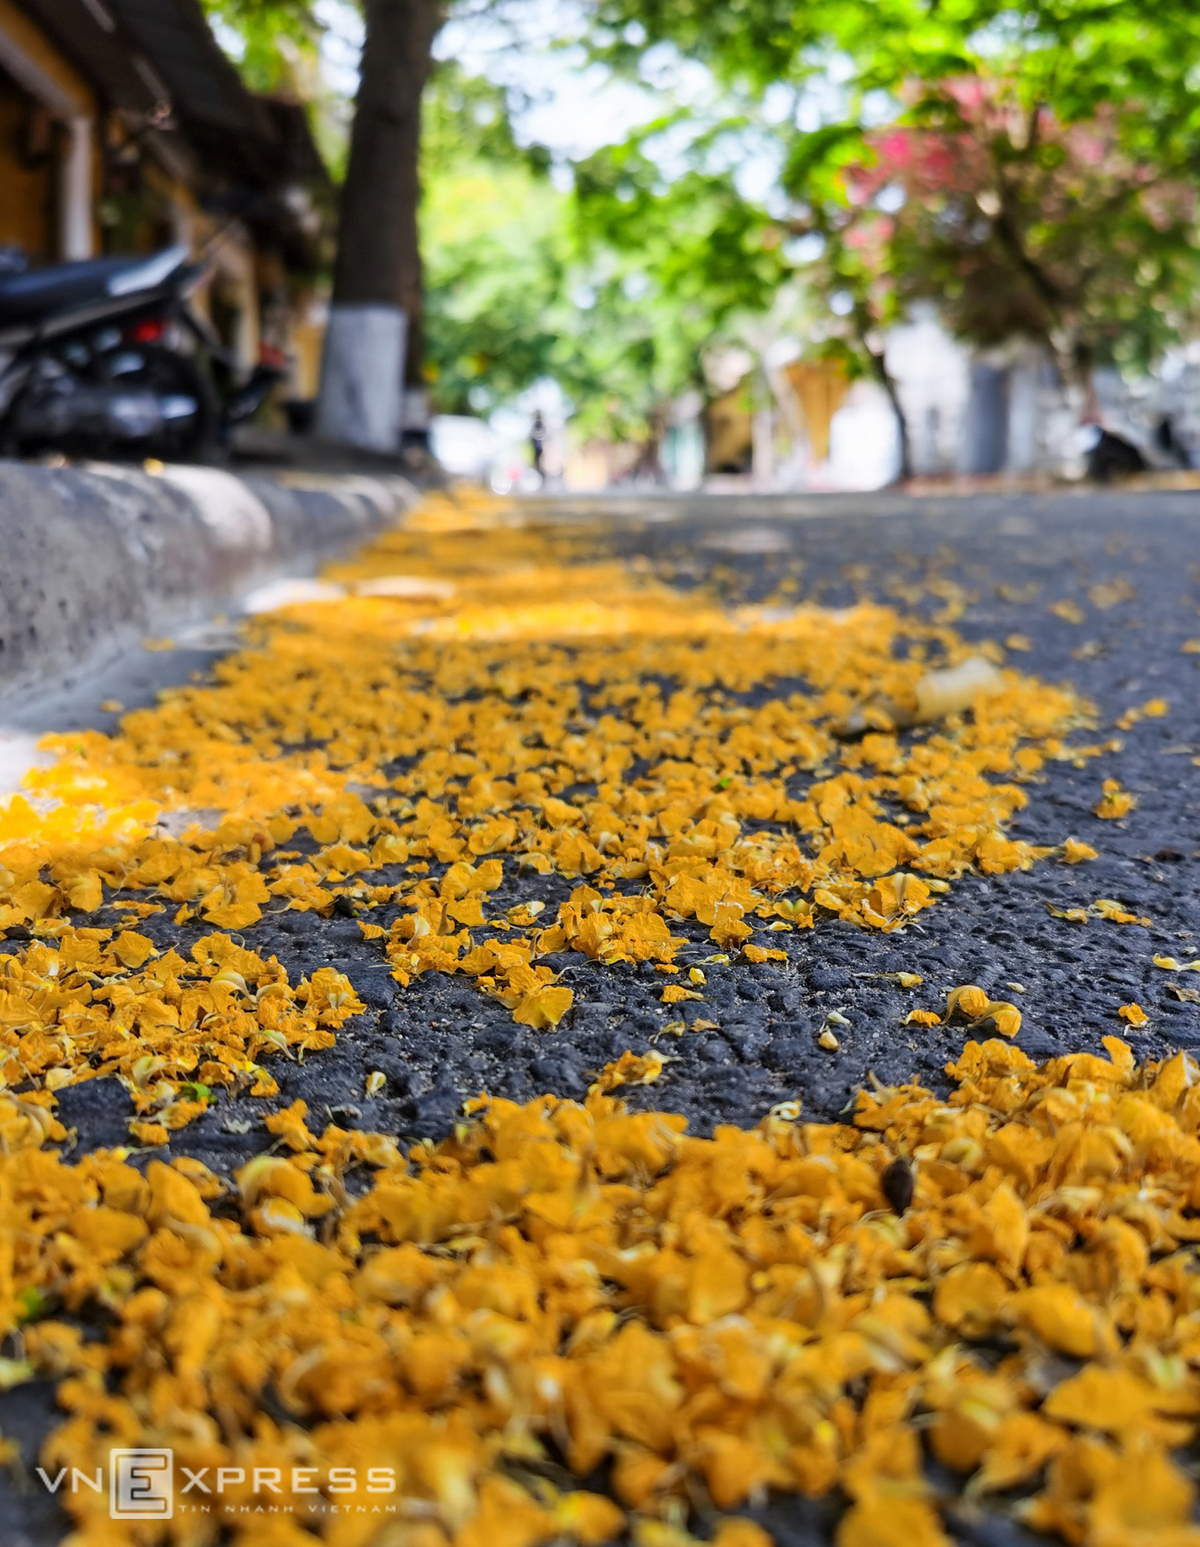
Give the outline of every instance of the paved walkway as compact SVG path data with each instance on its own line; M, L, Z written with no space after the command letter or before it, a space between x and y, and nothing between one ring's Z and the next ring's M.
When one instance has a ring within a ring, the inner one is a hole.
M56 760L0 818L6 1097L0 1207L14 1240L12 1358L0 1427L44 1466L106 1467L112 1443L174 1448L179 1522L224 1520L238 1541L424 1542L617 1538L673 1547L685 1531L746 1547L762 1539L911 1544L1018 1539L1027 1526L1093 1543L1189 1541L1190 1486L1167 1456L1200 1411L1190 1367L1192 1180L1200 1154L1187 1050L1199 1040L1200 630L1196 497L977 500L498 502L436 497L406 527L327 575L324 588L252 622L242 651L161 652L96 688L94 715L59 706ZM63 1502L95 1541L114 1539L108 1497L34 1478L10 1508L12 1540L58 1540ZM184 1499L180 1467L211 1469Z

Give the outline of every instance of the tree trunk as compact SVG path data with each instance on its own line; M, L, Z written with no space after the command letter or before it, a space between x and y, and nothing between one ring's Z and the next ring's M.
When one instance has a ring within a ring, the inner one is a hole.
M899 454L899 466L896 482L906 482L912 474L910 437L906 418L895 381L888 369L884 351L873 349L867 340L869 330L859 325L859 343L868 359L872 374L887 396L896 422Z
M854 330L859 347L866 358L871 373L886 395L893 412L897 428L899 463L896 482L906 482L911 476L911 442L906 418L895 381L887 367L884 341L877 350L871 345L871 336L878 331L865 300L861 294L854 297L852 316Z
M341 198L338 249L318 415L319 430L327 438L384 451L397 449L411 411L413 395L423 391L422 279L418 227L421 96L431 68L433 42L441 21L440 0L367 0L365 40L346 179Z
M751 427L752 440L751 453L751 471L752 487L764 493L772 488L775 472L775 418L772 403L768 400L757 405L753 411Z
M894 380L887 368L883 355L872 353L872 368L879 383L888 397L896 422L898 439L899 461L897 481L905 483L912 475L910 436L905 415Z
M333 304L393 304L405 310L415 347L409 351L410 360L420 367L421 267L418 238L419 162L422 94L431 69L433 42L441 21L439 0L366 0L366 34L346 178L341 203L338 251L333 283Z

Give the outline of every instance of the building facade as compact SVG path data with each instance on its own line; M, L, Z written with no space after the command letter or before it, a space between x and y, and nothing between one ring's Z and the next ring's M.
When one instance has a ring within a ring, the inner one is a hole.
M293 395L312 396L317 365L312 337L313 281L324 255L329 182L301 106L250 93L216 42L197 0L0 0L0 247L19 248L31 265L149 251L181 241L208 263L211 277L199 300L225 341L248 366L266 342L296 357Z

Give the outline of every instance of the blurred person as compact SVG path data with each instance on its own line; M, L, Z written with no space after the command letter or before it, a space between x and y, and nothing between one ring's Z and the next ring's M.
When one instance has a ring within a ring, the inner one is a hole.
M1169 413L1163 413L1155 428L1154 443L1157 451L1174 466L1189 468L1192 464L1188 447L1181 441L1177 432L1173 415Z
M547 429L542 411L538 409L534 414L530 432L530 440L533 468L539 477L545 479L544 458L547 439Z

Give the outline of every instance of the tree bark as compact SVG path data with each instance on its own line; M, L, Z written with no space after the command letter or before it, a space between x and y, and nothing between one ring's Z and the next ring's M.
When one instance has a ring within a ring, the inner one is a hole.
M912 475L910 439L907 422L895 382L888 369L883 354L868 350L872 371L889 400L897 426L899 461L897 481L906 482Z
M899 466L896 482L905 482L912 476L911 443L906 417L895 381L888 368L884 349L874 349L869 341L872 330L872 320L861 298L856 297L853 313L854 326L860 348L867 359L871 373L888 398L896 422L898 442Z
M345 184L342 194L332 301L334 306L386 305L401 308L407 320L406 386L420 387L424 345L422 325L422 271L418 237L419 165L422 93L432 65L432 45L442 19L439 0L366 0L366 33Z

